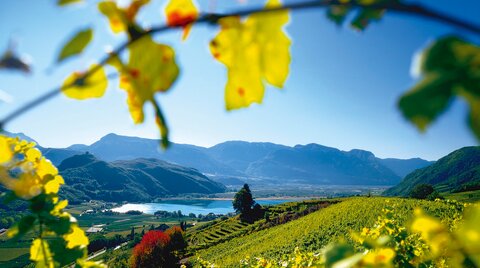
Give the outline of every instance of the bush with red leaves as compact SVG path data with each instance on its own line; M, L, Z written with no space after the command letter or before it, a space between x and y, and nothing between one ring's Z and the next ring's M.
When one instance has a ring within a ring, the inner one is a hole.
M174 267L176 263L176 258L172 253L170 243L171 239L169 235L161 231L157 231L153 230L155 231L150 231L145 234L142 239L141 242L134 247L133 252L131 259L131 268L149 268L170 267Z

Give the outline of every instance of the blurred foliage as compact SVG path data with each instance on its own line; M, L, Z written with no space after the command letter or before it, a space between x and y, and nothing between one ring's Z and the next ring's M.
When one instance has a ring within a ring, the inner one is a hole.
M59 200L58 194L60 187L64 182L55 166L41 154L40 150L35 147L35 143L0 135L0 183L10 191L6 193L6 202L21 199L28 201L30 213L24 216L14 225L8 229L7 234L11 239L18 239L28 233L33 232L35 237L30 248L30 259L39 267L57 267L72 264L83 267L104 267L100 264L86 261L88 240L83 230L79 228L74 217L63 210L68 204L68 200Z
M24 59L23 59L14 52L13 49L8 49L2 56L0 59L0 70L3 69L15 71L18 71L26 73L30 73L31 71L31 67L29 63Z
M470 43L457 36L448 36L435 41L422 52L418 69L422 80L409 91L400 99L399 106L404 116L419 128L422 132L447 109L455 97L460 97L464 99L470 107L470 112L468 116L469 125L476 137L480 139L480 93L479 89L480 79L480 47Z

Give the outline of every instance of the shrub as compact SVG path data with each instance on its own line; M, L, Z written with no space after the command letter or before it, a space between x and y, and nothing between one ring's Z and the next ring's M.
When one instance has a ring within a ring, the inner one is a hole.
M422 199L427 199L427 197L435 191L432 185L428 184L417 184L412 190L409 195L411 198Z
M185 238L185 233L180 226L173 226L165 232L170 238L170 243L169 247L172 251L183 252L187 246L187 242Z
M131 259L131 266L134 268L146 268L167 267L172 267L175 263L175 259L170 252L169 245L171 240L170 236L163 232L154 230L146 233L139 244L134 247L133 252Z

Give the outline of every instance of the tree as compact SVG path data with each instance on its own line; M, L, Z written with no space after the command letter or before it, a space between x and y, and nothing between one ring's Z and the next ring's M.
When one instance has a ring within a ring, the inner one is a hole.
M145 234L140 243L135 246L132 253L131 262L132 268L146 268L169 267L173 267L175 264L175 259L170 250L170 243L171 239L169 235L161 231L150 231Z
M173 251L179 252L183 252L186 248L188 244L186 239L185 237L185 233L181 226L174 226L170 228L165 232L170 238L170 249Z
M251 191L248 185L249 184L244 184L244 186L235 194L233 202L233 206L234 210L242 216L247 216L252 213L251 212L255 202L253 199Z
M435 191L435 190L431 184L417 184L412 190L409 195L411 198L422 199L427 199L427 197Z
M134 227L131 228L130 238L132 241L135 237L135 232Z

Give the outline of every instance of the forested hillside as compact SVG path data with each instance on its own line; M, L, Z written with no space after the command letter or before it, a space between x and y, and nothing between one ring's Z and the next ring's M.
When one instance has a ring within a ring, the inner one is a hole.
M416 185L421 184L432 184L439 192L454 192L480 189L480 147L476 146L465 147L455 151L440 159L435 163L430 166L417 170L408 175L400 184L385 191L384 195L397 196L407 196Z

